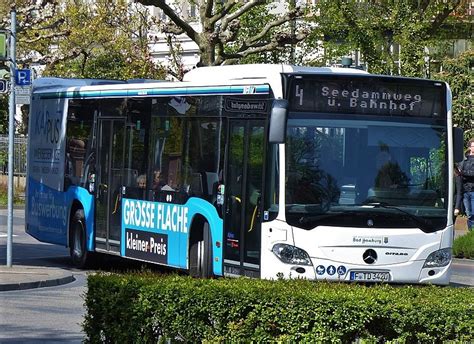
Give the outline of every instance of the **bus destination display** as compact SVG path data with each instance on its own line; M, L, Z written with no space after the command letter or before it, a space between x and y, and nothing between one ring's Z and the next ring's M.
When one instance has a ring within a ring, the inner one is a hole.
M443 112L445 93L443 83L431 82L423 82L419 84L409 83L402 79L394 79L367 77L357 78L313 77L311 78L295 78L291 84L290 95L291 109L295 111L307 111L323 113L367 114L380 115L426 117L439 118Z

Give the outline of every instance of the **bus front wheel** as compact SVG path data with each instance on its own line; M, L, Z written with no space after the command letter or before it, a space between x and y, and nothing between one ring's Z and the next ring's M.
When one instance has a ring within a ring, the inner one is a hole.
M71 220L71 233L70 254L73 265L78 268L85 268L89 261L89 253L86 248L86 231L85 218L83 209L79 209L75 211L74 215Z
M205 278L209 278L213 276L212 263L212 242L209 228L209 224L205 222L202 229L202 233L200 233L199 237L192 241L190 248L190 260L189 273L192 277Z

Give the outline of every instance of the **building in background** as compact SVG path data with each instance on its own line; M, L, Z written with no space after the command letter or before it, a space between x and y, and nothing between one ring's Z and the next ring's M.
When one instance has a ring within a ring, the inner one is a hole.
M170 65L172 59L172 55L170 51L170 42L176 51L180 53L181 61L186 69L190 69L196 66L196 65L199 60L199 50L197 45L187 35L183 34L178 36L168 35L159 31L158 28L148 34L148 36L152 57L155 62L165 65ZM196 4L192 4L188 1L182 0L179 7L183 17L195 30L199 31L200 25L198 13L198 9ZM150 12L150 15L162 21L166 21L169 20L162 10L153 6L147 6Z

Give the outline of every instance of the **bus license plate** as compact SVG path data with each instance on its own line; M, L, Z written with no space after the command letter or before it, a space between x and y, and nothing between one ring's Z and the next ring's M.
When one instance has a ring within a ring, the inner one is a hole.
M389 272L359 271L351 271L350 276L350 280L355 281L377 282L387 282L390 280L390 276Z

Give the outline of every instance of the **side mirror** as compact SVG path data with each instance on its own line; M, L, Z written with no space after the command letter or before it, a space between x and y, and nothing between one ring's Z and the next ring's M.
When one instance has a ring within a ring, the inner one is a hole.
M288 108L288 100L279 99L274 101L272 107L270 118L269 139L269 143L277 144L284 143L286 138L286 131Z
M458 127L454 127L453 130L453 152L454 162L459 162L463 160L464 158L464 144L463 129Z

